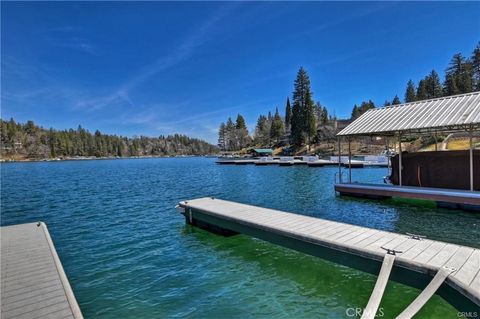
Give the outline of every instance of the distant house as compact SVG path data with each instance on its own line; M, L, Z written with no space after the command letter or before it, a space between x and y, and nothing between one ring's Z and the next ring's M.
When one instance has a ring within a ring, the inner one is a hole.
M293 156L295 154L295 150L294 147L284 147L282 150L282 155L289 156Z
M271 149L251 149L250 152L252 156L260 157L263 156L271 156L273 154L273 150Z
M337 132L344 129L346 127L353 122L351 119L336 119L333 124L334 128Z
M333 119L335 120L330 120L326 123L324 124L318 125L317 130L317 136L318 140L322 141L325 140L336 139L336 133L348 126L353 121L349 119Z

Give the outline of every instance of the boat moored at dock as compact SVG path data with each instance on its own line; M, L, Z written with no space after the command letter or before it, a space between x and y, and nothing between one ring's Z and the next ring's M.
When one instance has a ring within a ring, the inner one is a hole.
M260 165L258 166L267 165L275 165L279 163L279 160L272 157L261 157L261 158L255 161L255 165Z
M280 157L279 163L277 163L281 166L293 166L295 163L295 159L292 157Z

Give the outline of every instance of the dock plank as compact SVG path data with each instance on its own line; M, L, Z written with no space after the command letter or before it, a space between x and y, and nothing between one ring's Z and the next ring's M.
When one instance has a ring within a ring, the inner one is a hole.
M415 245L406 251L403 252L401 256L398 257L401 258L408 260L413 260L432 245L434 244L434 241L428 240L421 240Z
M477 272L474 279L472 281L469 286L474 292L479 292L480 290L480 271L477 271Z
M427 248L416 257L413 259L415 262L427 264L429 260L430 260L436 256L447 244L442 242L434 242L432 245Z
M444 246L444 247L440 252L426 263L435 267L439 267L445 264L456 252L460 247L457 245L452 244L448 244Z
M1 317L5 319L34 318L83 318L52 242L45 223L30 223L18 225L1 227L1 253L2 257L1 270Z
M345 241L344 242L345 245L355 245L360 242L369 238L379 233L379 231L374 229L369 229L368 231L360 235L353 238L351 238Z
M402 254L404 254L414 247L415 246L421 243L421 240L419 240L408 238L409 239L405 241L394 247L392 248L398 251L402 251Z
M453 277L462 282L471 283L476 274L475 271L478 271L480 268L480 250L474 250L468 259L463 265L453 276Z
M455 270L455 274L460 269L461 269L475 250L476 249L474 249L470 247L460 247L455 253L443 266L443 267L447 267ZM456 280L458 279L454 278L452 279Z
M370 245L371 244L388 235L388 233L381 231L377 231L376 233L371 236L367 237L366 238L359 241L355 244L355 247L362 249L365 247Z

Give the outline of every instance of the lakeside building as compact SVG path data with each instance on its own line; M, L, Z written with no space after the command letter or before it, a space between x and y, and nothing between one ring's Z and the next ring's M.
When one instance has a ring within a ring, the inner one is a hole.
M272 149L268 149L259 148L255 149L251 149L250 151L250 154L254 157L271 156L273 155L273 151Z
M341 167L339 166L339 182L335 184L335 190L341 195L346 195L375 198L399 197L431 200L457 208L480 209L480 185L478 179L480 175L480 151L474 151L473 137L480 133L480 91L466 94L413 102L369 110L337 134L339 151L342 139L347 140L349 152L348 181L343 180ZM380 185L376 184L357 183L352 181L351 158L351 138L362 137L383 137L387 139L395 139L398 143L398 154L391 158L392 173L389 177L391 184ZM402 149L403 138L423 136L432 136L436 139L439 134L461 133L469 135L469 150L452 152L434 150L426 154L422 152L405 154Z

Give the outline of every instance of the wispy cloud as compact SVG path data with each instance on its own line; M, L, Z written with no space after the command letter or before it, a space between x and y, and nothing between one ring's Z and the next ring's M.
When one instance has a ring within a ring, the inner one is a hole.
M193 55L198 47L199 47L211 38L211 33L220 20L224 18L234 10L240 4L232 4L230 3L222 7L207 19L204 22L201 26L197 28L181 42L177 48L167 55L160 57L152 63L145 66L136 74L127 80L117 89L112 93L105 96L97 97L76 103L75 107L81 107L88 110L96 110L115 105L116 103L125 101L124 96L128 96L130 92L136 88L142 83L154 76L180 63Z
M182 117L171 120L161 120L155 123L156 125L156 129L160 131L169 130L177 130L182 127L189 126L193 129L192 124L206 128L211 127L209 128L215 127L215 132L220 121L224 121L226 117L238 111L245 111L251 108L256 108L260 105L263 105L266 101L266 99L258 99L248 102L229 106L217 108L212 111L194 114L196 115Z
M131 100L127 91L122 90L118 90L110 94L91 98L85 97L81 99L74 101L72 107L77 110L86 110L90 112L99 110L104 108L108 106L113 107L129 106L133 106L133 102Z
M64 25L66 26L61 26L37 30L38 34L46 39L52 46L59 47L69 48L70 49L79 51L93 55L96 54L96 49L94 45L86 38L78 35L84 30L80 27L76 26Z
M92 55L96 54L96 50L93 44L90 43L87 39L75 37L71 37L73 38L70 38L58 41L56 44L58 46L69 48L87 53Z
M349 10L340 18L322 23L315 27L298 33L291 36L298 36L302 34L316 34L322 31L330 30L348 22L356 20L365 18L376 14L380 11L391 8L398 5L398 3L391 1L387 1L385 2L374 2L367 6L362 4L359 10ZM360 5L360 2L357 4Z

